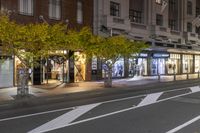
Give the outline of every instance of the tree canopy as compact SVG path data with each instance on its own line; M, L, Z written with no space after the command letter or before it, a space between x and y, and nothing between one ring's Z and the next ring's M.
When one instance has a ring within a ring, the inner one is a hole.
M27 25L18 24L13 21L10 21L8 17L1 14L0 19L0 39L2 44L1 45L2 52L5 54L14 55L18 57L25 66L29 67L35 65L37 65L37 61L40 59L44 58L48 58L51 53L56 53L57 50L61 50L64 48L66 48L69 43L66 36L66 28L67 27L62 24L58 24L50 25L46 23L26 24Z

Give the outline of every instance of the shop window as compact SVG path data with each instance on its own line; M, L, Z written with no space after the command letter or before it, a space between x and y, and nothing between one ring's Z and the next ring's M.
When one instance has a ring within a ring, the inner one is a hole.
M181 57L180 59L180 54L170 54L170 58L168 60L166 64L167 72L169 74L180 73L180 64L181 62L180 61Z
M0 87L8 87L13 86L13 71L14 73L13 64L13 60L8 58L7 59L3 59L3 61L1 60L1 56L0 58Z
M195 70L196 74L198 72L200 72L200 55L195 55Z
M82 53L78 52L76 52L74 53L75 57L75 61L74 65L75 73L74 72L75 82L85 81L84 80L86 79L85 75L86 77L86 55Z
M124 77L124 60L125 59L121 58L113 64L112 71L112 77L115 77L113 78L118 77ZM105 71L108 70L106 65L104 63L102 66L103 70L102 68L102 76L105 77ZM110 62L111 64L111 61Z
M182 67L183 69L183 73L191 73L193 68L193 56L191 55L183 55L183 61L182 59L183 66Z

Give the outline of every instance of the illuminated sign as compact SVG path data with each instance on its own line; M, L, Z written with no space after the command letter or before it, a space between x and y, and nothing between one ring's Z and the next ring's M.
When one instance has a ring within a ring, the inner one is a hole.
M92 70L97 70L97 59L98 58L94 57L92 59Z
M141 53L140 52L139 57L148 57L148 54L146 53Z
M170 55L167 53L154 53L153 56L155 58L168 58Z

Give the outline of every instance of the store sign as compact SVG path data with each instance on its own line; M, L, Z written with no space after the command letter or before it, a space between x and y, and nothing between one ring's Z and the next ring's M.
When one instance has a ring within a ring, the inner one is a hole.
M92 70L97 70L97 59L98 58L94 57L92 59Z
M170 55L167 53L154 53L153 56L155 58L169 58Z
M140 52L139 57L148 57L148 54L146 53L141 53Z

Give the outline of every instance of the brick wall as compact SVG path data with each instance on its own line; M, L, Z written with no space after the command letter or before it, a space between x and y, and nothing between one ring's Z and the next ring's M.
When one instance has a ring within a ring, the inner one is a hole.
M19 14L18 4L18 0L0 0L1 3L3 8L9 10L13 11L12 12L11 18L18 22L18 23L22 23L24 24L28 23L41 22L41 21L39 18L40 15L43 15L45 20L49 23L53 23L60 22L60 21L65 22L67 18L68 19L70 28L79 28L83 26L88 26L92 27L93 23L93 0L83 0L83 24L79 24L76 22L77 6L77 0L61 0L61 20L57 21L58 20L49 19L48 14L49 7L48 3L49 4L48 0L34 0L34 12L33 16L28 16Z

